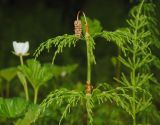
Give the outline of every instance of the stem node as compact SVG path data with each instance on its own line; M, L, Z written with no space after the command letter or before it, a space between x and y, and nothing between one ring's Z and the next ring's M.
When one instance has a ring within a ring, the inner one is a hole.
M93 87L89 81L87 81L86 84L86 94L91 94L92 92Z

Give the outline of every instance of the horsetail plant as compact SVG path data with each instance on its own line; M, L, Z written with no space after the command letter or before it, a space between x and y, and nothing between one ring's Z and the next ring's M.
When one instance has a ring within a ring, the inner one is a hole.
M133 125L137 125L137 121L136 117L137 113L138 113L143 110L151 104L151 100L152 96L151 95L146 89L145 85L147 85L152 77L152 74L146 72L146 67L150 64L153 59L149 46L151 43L152 42L147 39L148 38L150 37L150 31L145 29L148 22L147 20L147 16L144 14L142 9L144 4L144 0L143 0L140 5L134 8L131 12L132 19L128 20L127 21L130 27L129 30L128 39L126 44L126 48L128 48L127 52L128 54L128 59L124 59L123 57L119 57L119 59L124 65L130 69L130 79L126 79L126 78L123 74L122 77L122 82L120 83L124 83L126 87L127 85L132 91L132 96L134 100L133 103L130 104L131 110L130 108L130 112L133 118Z
M46 108L52 104L60 106L65 102L67 102L67 105L62 115L61 119L59 123L60 124L63 118L65 118L68 113L69 113L71 108L76 106L80 104L81 106L85 105L87 113L88 119L88 124L93 124L93 109L95 105L98 101L98 104L104 103L109 100L110 102L114 101L119 105L125 108L125 103L123 103L123 100L127 99L128 100L133 100L129 96L125 94L125 88L118 87L114 89L110 87L105 87L110 85L106 84L99 84L97 88L93 89L92 83L91 80L91 66L96 63L93 51L95 49L95 45L94 38L98 33L91 36L89 32L89 29L86 17L84 13L82 12L85 21L85 30L84 35L81 31L83 30L81 29L82 25L81 20L79 20L79 16L80 12L79 11L77 15L77 19L74 23L75 27L75 35L68 35L66 34L62 36L58 36L47 41L41 44L35 52L35 57L37 58L44 49L48 49L48 50L53 46L57 47L57 50L56 50L52 60L52 64L54 62L55 58L58 53L62 52L64 47L71 47L71 45L75 46L76 42L79 40L85 40L86 42L87 66L87 73L86 88L84 93L84 91L80 91L78 92L74 90L63 89L59 89L52 92L47 96L41 104L42 110L38 113L37 114L37 119L39 114L43 112ZM108 38L111 39L112 37L116 39L120 39L121 38L118 31L118 33L107 32L109 33Z
M127 20L128 25L129 23L129 28L126 28L126 30L121 30L121 34L125 35L123 36L125 42L119 47L123 50L123 55L118 57L119 61L127 68L128 68L127 74L123 73L122 72L121 80L115 79L130 91L127 94L132 98L131 102L125 104L128 108L125 110L132 116L133 120L133 125L137 125L137 114L141 111L145 109L151 104L151 100L152 96L151 95L146 89L145 85L147 85L152 77L152 74L148 73L148 68L150 63L152 62L153 58L150 48L151 40L150 42L151 34L151 33L148 27L149 23L148 18L146 14L145 7L151 7L150 4L144 3L144 0L142 0L141 4L140 4L132 9L130 15L131 13L131 19ZM100 36L105 38L108 40L106 36L107 36L107 32L105 31L100 34ZM151 9L146 8L149 10Z

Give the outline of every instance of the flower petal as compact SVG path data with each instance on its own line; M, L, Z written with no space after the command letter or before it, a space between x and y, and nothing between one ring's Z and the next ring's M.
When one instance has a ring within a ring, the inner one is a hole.
M13 41L13 47L16 55L22 55L22 56L27 54L27 53L29 49L29 43L27 40L25 43L21 42L17 43L19 42Z
M29 42L27 40L24 44L23 42L22 54L26 54L28 52L29 48Z
M19 44L15 41L13 41L13 47L16 54L20 53L19 52Z

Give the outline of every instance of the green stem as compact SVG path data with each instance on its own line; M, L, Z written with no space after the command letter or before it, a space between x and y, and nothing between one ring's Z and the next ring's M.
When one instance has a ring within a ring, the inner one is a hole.
M21 65L25 64L23 62L23 56L20 55L20 61Z
M83 14L85 21L85 38L86 42L87 54L87 86L88 84L90 88L91 86L90 87L91 82L91 59L90 46L90 40L89 39L90 35L88 29L88 25L86 17L84 11Z
M136 88L135 77L135 68L133 71L133 100L134 98L133 103L133 125L136 125L136 90L135 86Z
M133 65L133 69L132 69L132 86L133 86L133 93L132 93L132 96L133 96L133 125L136 125L136 67L135 67L135 63L136 63L136 50L134 49L134 51L133 51L133 63L134 65ZM134 47L134 48L136 48ZM137 33L137 32L136 32ZM136 40L135 41L136 41Z
M140 4L138 12L136 21L136 25L134 33L134 39L133 43L134 41L133 46L133 62L132 77L132 81L133 91L132 95L134 100L133 101L132 107L133 109L133 125L134 125L138 124L136 122L136 66L135 68L136 62L136 55L137 49L136 51L137 47L135 44L137 43L137 36L138 30L138 26L140 19L140 15L143 3L144 3L144 0L142 0L141 4Z
M26 81L24 85L23 84L25 93L26 98L27 102L29 100L29 96L27 83ZM24 65L23 60L23 56L20 55L20 61L22 67Z
M29 100L28 87L26 82L24 85L25 94L27 102L28 100L29 102Z
M133 125L136 125L136 116L133 120Z
M38 93L38 89L36 89L38 88L34 89L34 104L38 103L37 102Z
M89 50L89 42L90 42L87 35L86 34L86 39L87 53L87 83L89 83L90 85L91 81L91 57L90 59L91 56Z

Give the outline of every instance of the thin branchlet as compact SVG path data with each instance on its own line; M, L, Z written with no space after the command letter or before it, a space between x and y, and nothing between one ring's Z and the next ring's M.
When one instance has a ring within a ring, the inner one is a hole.
M48 53L51 47L55 47L57 48L53 56L52 63L53 64L57 54L62 53L64 48L67 47L71 48L70 47L72 46L75 47L76 43L78 40L78 39L75 35L71 35L65 34L64 35L55 37L55 38L48 39L47 41L40 44L40 45L36 50L34 54L35 58L37 58L44 50L48 50Z

